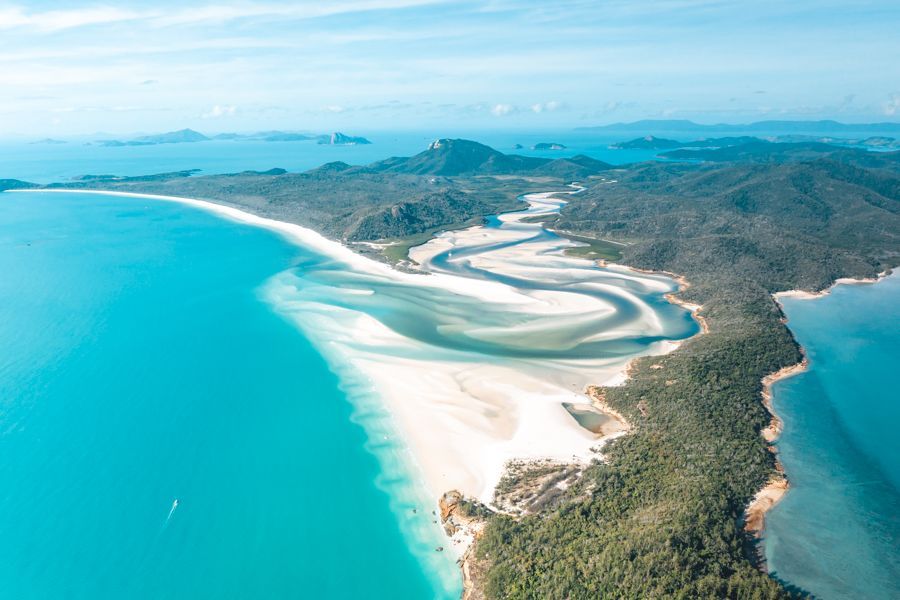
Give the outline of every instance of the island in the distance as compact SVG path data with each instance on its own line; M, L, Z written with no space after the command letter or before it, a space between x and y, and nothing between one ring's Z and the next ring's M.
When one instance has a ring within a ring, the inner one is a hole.
M566 146L562 144L558 143L550 142L542 142L536 144L532 146L532 150L565 150Z
M318 144L337 145L361 145L372 144L369 140L364 137L358 136L350 136L339 132L335 132L329 136L318 136Z
M193 143L213 141L254 141L277 142L298 142L314 140L320 144L331 145L351 145L372 144L368 139L358 136L351 136L338 132L330 134L311 134L295 132L276 131L266 131L246 134L232 133L224 133L208 136L192 129L188 128L159 134L140 136L126 140L109 139L95 141L94 145L108 147L143 146L163 144Z
M796 135L772 136L757 137L753 136L746 136L706 138L684 142L673 139L662 138L650 135L626 141L610 144L609 148L620 150L672 150L681 149L685 150L716 149L727 148L755 143L802 144L820 144L890 150L900 148L900 142L893 137L881 136L872 136L864 138L838 138L826 136ZM674 155L679 158L691 158L690 154ZM667 153L661 156L671 157Z
M46 138L34 141L29 144L36 145L61 145L69 143L67 141L51 138Z

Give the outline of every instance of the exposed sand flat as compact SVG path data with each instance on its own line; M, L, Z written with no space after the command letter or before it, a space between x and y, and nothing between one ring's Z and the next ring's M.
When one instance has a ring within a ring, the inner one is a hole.
M588 385L614 385L625 381L627 363L637 355L666 353L696 330L680 310L662 299L679 286L666 276L640 273L620 266L599 269L593 261L564 256L563 248L578 244L543 232L539 224L520 223L524 217L556 210L564 203L548 194L529 194L530 210L500 216L501 227L479 227L444 233L412 251L410 256L421 265L422 274L405 273L365 257L304 227L260 217L234 208L194 199L109 192L104 193L181 202L245 223L269 228L321 256L309 263L272 277L260 292L277 310L295 322L328 359L352 402L364 413L377 404L385 407L435 499L449 489L490 502L506 463L514 458L588 462L607 438L582 428L562 404L591 403L585 392Z

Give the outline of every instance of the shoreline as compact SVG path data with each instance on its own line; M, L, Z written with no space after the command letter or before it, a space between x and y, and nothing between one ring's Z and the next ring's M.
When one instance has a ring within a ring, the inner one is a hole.
M765 515L786 495L790 488L790 483L783 466L778 458L778 451L775 444L783 430L784 422L774 409L773 402L773 387L775 383L807 371L811 365L803 347L797 344L803 357L799 363L787 366L762 378L762 402L770 417L770 423L759 432L768 444L768 448L776 457L775 468L776 472L747 505L744 512L744 530L760 542L765 530ZM813 300L828 296L839 285L862 285L875 284L892 274L890 269L879 274L874 278L838 278L830 285L821 291L789 290L771 294L782 315L781 321L787 326L788 321L781 298L791 298L801 300ZM763 557L761 564L766 564Z
M617 267L627 269L639 273L654 276L664 276L676 281L679 285L679 289L664 295L665 299L671 303L684 309L690 312L692 317L700 327L700 331L696 335L706 334L710 332L708 323L703 315L699 314L703 310L703 305L695 304L678 297L690 287L690 282L682 275L667 271L655 271L631 266L599 259L598 264L603 267ZM688 338L677 343L679 345L692 338Z
M778 292L771 295L781 307L780 298L791 298L805 300L810 300L827 296L837 287L841 285L863 285L874 284L879 282L892 274L893 270L889 269L880 273L876 277L858 278L860 279L843 277L837 279L831 284L823 290L812 292L797 289Z
M166 195L106 190L74 189L38 189L9 190L30 193L71 193L94 194L175 202L204 210L236 222L265 228L284 236L290 242L344 261L352 266L406 280L413 280L416 285L441 288L486 299L495 299L497 289L505 286L501 284L473 285L473 280L453 275L425 271L410 273L396 269L392 266L361 255L342 243L328 238L309 228L296 224L263 217L229 205L207 200ZM662 294L668 302L688 310L701 328L697 335L709 332L705 320L697 313L702 307L680 300L676 295L690 286L683 276L661 271L649 271L617 263L610 264L590 259L573 259L634 274L640 274L671 279L679 285L679 290ZM647 354L643 353L628 359L615 373L593 377L575 395L595 405L597 403L590 389L623 385L627 380L634 360ZM601 447L610 439L623 434L621 430L589 440L583 453L578 453L585 462L597 455L592 448ZM571 458L572 454L558 453L543 454L528 451L524 451L508 458L516 460L523 460L551 458L562 459ZM560 194L571 195L584 189L573 185L574 192L536 192L522 195L527 202L532 195L539 202L554 199ZM692 337L679 340L662 342L648 354L668 354ZM620 414L608 407L595 407L628 430L631 426ZM428 485L435 501L448 489L459 489L459 485L439 487ZM400 418L396 429L409 441L411 427L403 424ZM427 474L429 470L412 451L412 457L418 472ZM396 403L389 397L394 395L386 392L384 400L391 413L395 413ZM517 220L523 217L525 210L502 214L505 218ZM483 494L471 494L489 504L490 498ZM504 301L515 301L512 295L505 294ZM577 434L582 428L576 425L571 429ZM501 467L494 479L503 475Z
M412 469L429 494L434 508L446 491L458 489L470 496L488 501L509 460L549 459L590 462L607 441L624 434L631 427L621 415L596 399L590 388L599 380L602 387L624 384L635 359L645 355L668 354L689 338L663 341L630 358L608 364L610 368L593 369L585 385L567 391L556 383L542 379L547 373L546 364L530 375L491 363L460 372L443 360L430 363L429 383L423 390L420 379L405 383L405 375L418 367L412 360L391 359L378 360L338 350L361 343L396 343L396 334L365 314L338 328L323 327L316 344L342 379L352 371L347 394L352 403L365 407L370 402L365 385L375 391L401 441L398 454ZM14 191L95 194L174 202L207 211L235 222L265 228L285 237L289 242L336 260L369 275L476 298L488 303L499 303L549 319L568 310L575 315L584 310L584 298L527 297L505 284L437 272L408 273L358 254L350 248L303 226L259 216L226 204L184 197L103 190L34 189ZM580 427L561 405L574 398L588 401L623 426L622 430L596 435ZM646 281L649 291L658 288L667 301L690 311L702 334L708 331L704 319L695 313L702 308L679 300L675 295L689 286L683 277L616 264L611 267L633 277L643 274L675 280L680 289L662 293L671 283ZM452 398L440 393L453 388L475 394L477 414L459 416L464 406L452 404ZM471 544L449 543L444 546L461 557ZM472 480L459 464L482 473L483 481ZM434 451L435 438L444 438L444 447ZM461 237L476 226L447 234ZM572 259L590 263L592 270L599 263L590 259ZM402 400L417 397L420 407ZM394 507L400 518L406 506ZM297 323L309 337L309 326ZM373 446L380 445L381 439L370 439Z

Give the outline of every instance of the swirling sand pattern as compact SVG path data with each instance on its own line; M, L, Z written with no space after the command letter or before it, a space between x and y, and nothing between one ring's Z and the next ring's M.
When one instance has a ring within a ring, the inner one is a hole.
M489 502L507 460L550 457L561 460L589 460L602 439L578 425L562 403L588 403L583 391L588 384L620 384L627 362L635 356L667 352L699 329L688 312L667 302L663 296L678 289L669 277L638 273L619 266L599 267L592 261L564 256L564 248L577 245L522 219L558 211L565 202L551 193L526 195L529 209L490 218L486 225L442 234L409 253L423 274L402 273L362 259L347 261L338 256L310 254L304 262L268 281L264 294L280 312L292 318L317 345L346 383L348 393L359 408L384 401L435 497L452 488Z

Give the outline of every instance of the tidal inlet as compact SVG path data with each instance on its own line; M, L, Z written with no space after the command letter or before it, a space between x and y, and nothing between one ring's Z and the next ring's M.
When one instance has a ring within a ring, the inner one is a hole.
M359 411L384 403L392 417L389 430L369 431L372 442L399 435L407 449L409 466L420 474L434 500L452 489L489 506L508 461L545 459L582 464L598 458L603 442L625 429L585 394L589 385L620 385L625 379L628 362L637 356L666 353L699 330L688 311L667 301L666 295L677 292L679 285L668 277L566 256L565 249L578 245L527 220L559 211L567 193L533 193L523 197L528 209L488 218L485 225L445 232L410 251L411 268L402 271L360 257L335 244L327 243L328 255L317 255L268 281L261 292L277 311L295 322L327 358ZM453 540L463 550L465 542Z

